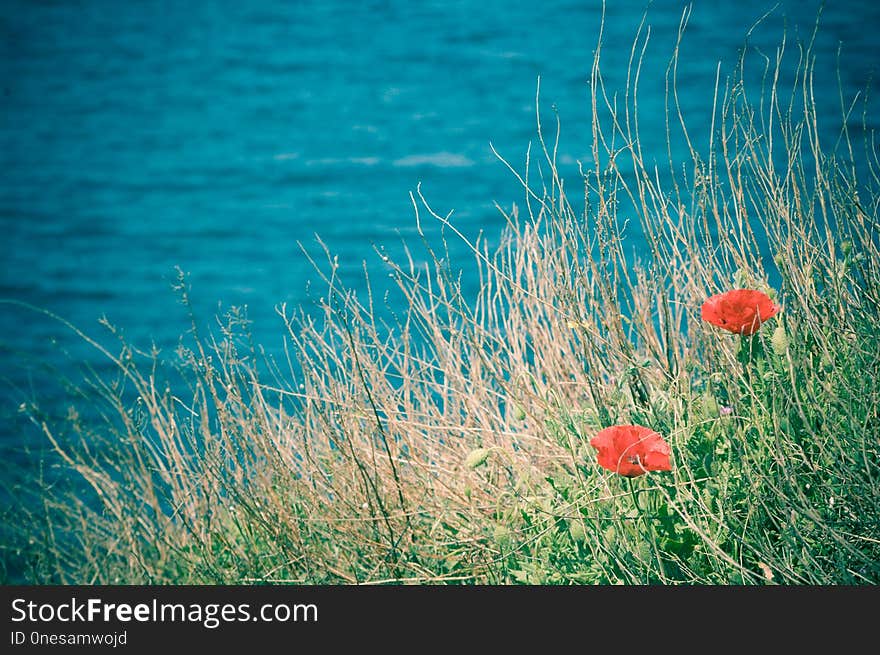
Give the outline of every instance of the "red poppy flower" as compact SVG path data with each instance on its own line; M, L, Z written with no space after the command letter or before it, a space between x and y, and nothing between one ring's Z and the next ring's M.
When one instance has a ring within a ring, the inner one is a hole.
M600 466L626 477L637 477L649 471L671 471L670 456L670 447L657 432L641 425L617 425L600 430L589 443L599 451L597 459Z
M716 326L732 332L748 336L754 334L762 324L781 310L765 293L756 290L744 289L736 289L711 296L701 307L701 315L702 319Z

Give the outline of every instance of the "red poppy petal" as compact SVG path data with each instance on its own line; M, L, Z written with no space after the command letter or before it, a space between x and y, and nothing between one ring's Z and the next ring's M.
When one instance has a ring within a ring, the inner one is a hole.
M654 471L666 470L665 471L671 470L670 454L658 451L653 451L648 453L647 453L644 459L644 465L646 469Z
M626 477L634 477L642 475L649 470L670 470L669 455L670 450L668 445L658 433L644 426L634 425L616 425L602 430L593 437L590 442L598 451L597 462L602 467Z
M780 309L765 293L751 289L736 289L713 295L705 301L701 307L701 318L714 325L735 333L750 335L754 334L762 323L778 313Z

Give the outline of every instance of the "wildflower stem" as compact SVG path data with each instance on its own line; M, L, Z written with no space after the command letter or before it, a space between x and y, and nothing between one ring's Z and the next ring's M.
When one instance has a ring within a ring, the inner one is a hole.
M739 348L737 354L737 358L742 366L743 368L743 373L747 375L748 371L748 367L751 362L751 352L750 345L751 337L743 335L740 338Z
M657 561L659 572L662 580L666 580L666 572L661 555L655 530L653 525L648 519L647 515L642 511L633 478L627 478L628 486L633 499L634 505L640 517L644 524L646 530L649 534L652 548Z

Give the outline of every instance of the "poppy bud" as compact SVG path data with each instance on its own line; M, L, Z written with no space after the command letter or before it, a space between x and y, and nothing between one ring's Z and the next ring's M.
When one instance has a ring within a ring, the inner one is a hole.
M519 405L514 405L514 415L515 419L520 421L525 420L526 416L525 410Z
M849 256L852 248L852 243L849 241L843 241L840 246L842 252L845 257Z
M774 330L771 339L771 343L775 353L780 356L784 356L786 353L790 342L784 326L780 325Z
M715 397L710 393L706 393L703 397L703 409L707 416L715 416L719 414L720 408L718 403Z
M573 540L577 542L584 542L586 539L586 533L582 521L578 520L572 520L569 524L569 532Z
M506 545L510 543L511 539L511 533L510 529L506 526L502 524L497 524L494 529L494 532L493 536L495 541L500 545Z
M485 464L490 454L490 450L485 448L477 448L469 453L465 461L466 466L473 469Z

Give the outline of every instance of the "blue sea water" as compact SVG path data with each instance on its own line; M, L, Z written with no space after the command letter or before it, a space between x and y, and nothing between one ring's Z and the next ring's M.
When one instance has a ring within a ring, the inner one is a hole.
M270 352L280 350L283 328L275 308L281 303L308 307L322 292L303 248L320 258L317 236L338 259L343 280L357 289L363 263L377 264L374 245L399 256L402 242L418 236L409 194L418 186L441 215L453 210L455 223L465 234L497 242L505 221L493 203L508 207L524 195L509 172L492 154L490 143L515 167L523 166L527 145L535 140L536 83L541 79L541 109L550 124L554 108L563 124L559 155L565 173L577 177L577 162L591 163L587 82L603 10L601 1L514 2L459 0L341 2L289 1L3 1L0 24L0 297L49 310L94 336L103 334L97 320L105 315L138 347L172 350L189 322L171 287L178 266L189 274L196 316L208 327L218 309L246 305L256 340ZM749 36L748 47L772 57L784 32L794 53L796 40L810 38L820 2L695 0L681 48L679 97L693 134L707 136L716 67L729 74L755 20L772 12ZM22 401L51 406L58 397L46 380L71 372L71 362L102 368L101 356L58 322L17 305L0 304L0 437L7 484L24 468L22 447L41 438L17 410ZM602 62L607 85L622 89L632 42L644 12L651 32L641 84L643 148L664 161L664 77L685 2L607 1ZM837 65L845 98L876 87L880 4L864 1L826 3L815 45L817 98L827 137L833 141L839 121ZM470 262L466 247L451 240L451 259ZM465 270L465 285L472 290L478 281Z

